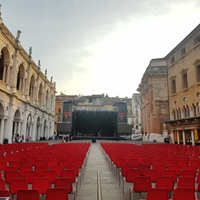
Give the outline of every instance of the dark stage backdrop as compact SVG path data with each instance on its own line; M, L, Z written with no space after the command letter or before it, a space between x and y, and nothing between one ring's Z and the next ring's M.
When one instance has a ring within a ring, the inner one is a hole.
M75 136L98 136L98 133L101 132L101 136L108 137L118 136L117 135L117 127L118 129L117 122L117 113L116 111L98 110L74 110L72 114L72 134Z

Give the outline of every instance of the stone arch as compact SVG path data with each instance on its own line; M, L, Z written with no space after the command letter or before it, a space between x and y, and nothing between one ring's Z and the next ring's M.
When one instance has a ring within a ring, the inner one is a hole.
M0 53L0 80L4 81L5 83L6 81L6 77L8 72L9 73L7 69L8 69L8 66L7 66L10 62L10 57L8 49L5 47L3 47Z
M17 78L16 89L20 91L21 92L23 92L25 81L25 68L23 64L20 64L19 67L17 75Z
M50 99L49 94L49 90L47 88L46 93L46 108L49 108L49 99L50 101L49 97Z
M32 115L29 113L27 117L26 126L26 132L25 137L27 141L27 138L31 137L31 133L32 121Z
M14 117L13 124L13 128L12 132L13 134L17 134L21 135L21 114L18 108L15 112Z
M43 129L44 127L43 134L43 138L46 138L47 135L46 134L47 122L45 118L44 120L44 124Z
M0 103L0 118L4 116L4 107L2 103Z
M34 75L32 75L30 81L29 90L29 94L30 98L34 99L36 84L35 86L36 83Z
M42 104L43 92L43 87L42 83L40 83L38 93L38 101L40 105Z
M40 138L40 132L41 122L40 117L38 117L36 123L36 140L39 140Z

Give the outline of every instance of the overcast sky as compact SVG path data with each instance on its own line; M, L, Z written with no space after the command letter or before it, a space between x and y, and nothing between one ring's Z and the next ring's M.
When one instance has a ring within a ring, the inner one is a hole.
M111 97L131 97L133 93L136 93L142 77L151 59L164 57L183 39L200 23L200 0L94 0L0 0L1 8L1 16L4 23L15 37L17 32L21 29L20 43L28 53L31 45L32 49L32 58L36 64L41 59L41 70L44 72L47 68L49 80L52 75L55 82L56 82L57 94L61 92L71 95L75 95L107 94Z

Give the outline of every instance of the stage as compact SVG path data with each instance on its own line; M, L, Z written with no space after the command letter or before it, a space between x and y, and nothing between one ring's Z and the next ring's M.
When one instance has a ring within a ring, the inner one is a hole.
M88 136L72 136L72 140L91 140L92 142L96 142L96 140L115 140L116 141L123 140L123 138L119 137L102 137Z

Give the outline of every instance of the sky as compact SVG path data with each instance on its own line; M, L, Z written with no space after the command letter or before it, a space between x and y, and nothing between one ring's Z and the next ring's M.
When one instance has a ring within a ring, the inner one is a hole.
M56 82L57 95L64 93L68 95L79 95L106 94L110 97L127 97L131 98L134 93L137 93L137 89L141 81L143 75L151 59L164 57L196 27L200 22L200 0L95 0L0 0L1 8L1 17L4 23L15 37L19 29L21 31L20 40L22 46L28 52L31 45L32 48L32 59L37 64L40 59L42 73L47 69L47 77L50 79L53 75L53 82Z

